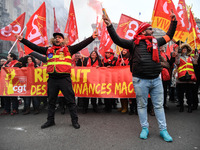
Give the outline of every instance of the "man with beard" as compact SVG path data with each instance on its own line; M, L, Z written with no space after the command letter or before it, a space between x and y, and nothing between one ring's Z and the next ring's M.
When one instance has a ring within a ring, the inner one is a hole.
M149 132L149 124L147 120L147 104L148 94L150 94L152 102L154 107L154 111L158 122L160 131L160 135L165 141L169 142L173 141L172 137L168 134L164 110L163 107L163 88L161 79L159 76L161 72L160 54L157 48L169 42L172 39L175 32L177 23L175 14L171 12L170 18L171 16L171 23L168 31L165 36L156 39L153 35L153 30L150 24L146 23L142 23L138 28L134 37L134 39L130 40L120 38L115 31L111 22L107 15L103 13L103 19L107 26L107 29L114 43L123 48L129 49L130 53L130 69L132 73L133 79L133 83L136 95L138 113L142 130L140 134L140 139L147 139Z

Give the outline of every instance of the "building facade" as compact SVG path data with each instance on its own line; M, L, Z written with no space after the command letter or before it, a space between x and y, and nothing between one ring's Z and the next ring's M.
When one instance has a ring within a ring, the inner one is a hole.
M60 27L61 31L64 31L66 25L68 14L68 10L67 5L65 0L0 0L0 29L10 24L11 23L19 16L23 13L26 12L25 21L25 25L33 14L40 6L44 1L46 5L46 17L47 31L48 39L52 38L52 35L54 31L54 20L53 7L55 7L58 26ZM14 42L8 41L4 41L0 40L0 57L6 57L9 50L12 46ZM16 45L12 51L18 55L18 53L17 46ZM26 31L24 31L23 34L25 36Z

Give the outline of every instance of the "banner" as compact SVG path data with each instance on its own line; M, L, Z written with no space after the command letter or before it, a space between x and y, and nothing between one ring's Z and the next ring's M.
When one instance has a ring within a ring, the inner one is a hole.
M15 41L16 39L17 38L13 35L18 34L20 34L24 27L25 13L22 14L14 21L10 24L0 30L0 39L2 40Z
M154 8L152 16L152 27L161 29L162 30L166 32L168 31L170 24L171 20L170 16L170 12L173 11L176 16L176 18L178 22L177 26L176 31L173 38L177 41L179 40L184 41L185 41L188 35L188 32L186 26L184 26L184 22L180 20L183 20L183 16L180 13L182 13L183 12L179 12L179 15L177 12L175 8L174 4L172 0L155 0ZM183 8L182 11L184 11Z
M66 32L69 42L68 40L68 45L70 45L74 43L78 38L78 31L77 26L75 13L74 9L73 0L71 0L69 11L68 17L66 25L64 32L65 34Z
M48 44L47 32L46 21L46 9L45 2L43 2L43 3L39 8L30 18L27 24L26 23L27 29L26 34L24 38L35 44L39 46L47 46ZM30 54L28 53L34 52L26 46L24 46L25 50L25 54Z
M132 81L132 75L130 71L130 66L121 67L123 66L116 67L118 66L110 68L104 67L97 68L95 67L75 67L71 69L71 78L73 85L74 92L77 97L92 97L113 98L131 98L135 97L135 94ZM47 96L47 85L48 75L46 72L46 67L33 68L31 67L25 67L23 68L5 68L1 70L0 83L1 83L0 92L0 96Z

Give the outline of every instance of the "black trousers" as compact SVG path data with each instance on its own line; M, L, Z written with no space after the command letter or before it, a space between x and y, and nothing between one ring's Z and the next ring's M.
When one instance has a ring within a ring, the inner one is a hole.
M177 91L177 94L180 105L183 106L184 102L184 93L186 93L186 95L188 106L192 106L193 102L193 90L195 85L194 84L186 83L179 83L179 85L178 83L176 87Z
M83 109L87 110L88 108L89 102L89 98L83 98ZM97 98L91 98L91 103L93 107L93 109L96 109L97 107Z
M65 99L64 99L68 105L71 118L72 123L73 122L77 122L78 120L77 111L77 107L75 101L75 95L72 86L71 78L70 77L66 77L66 78L55 79L51 78L48 79L48 101L49 99L48 106L48 115L47 120L50 121L54 121L55 111L57 98L58 96L59 90L61 90L62 94L63 94Z

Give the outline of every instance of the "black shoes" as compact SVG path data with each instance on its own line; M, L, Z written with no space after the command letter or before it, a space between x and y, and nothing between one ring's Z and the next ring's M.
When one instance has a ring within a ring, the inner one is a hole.
M79 129L80 128L80 124L76 121L74 122L72 122L72 126L76 129Z
M41 126L41 129L47 128L51 126L55 125L55 124L54 120L53 122L47 121L46 123ZM79 129L80 127L79 123L76 121L77 122L72 122L72 126L76 129Z
M56 124L55 123L54 121L52 122L48 121L42 125L41 128L42 129L47 128Z

